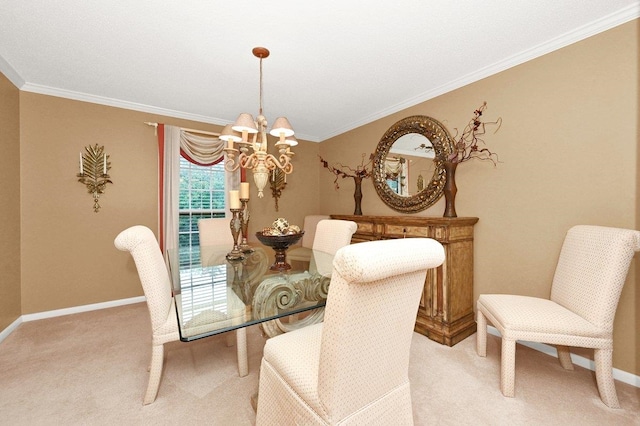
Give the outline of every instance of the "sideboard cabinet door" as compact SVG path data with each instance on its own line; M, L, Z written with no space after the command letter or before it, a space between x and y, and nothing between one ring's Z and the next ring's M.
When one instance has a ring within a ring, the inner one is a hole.
M435 341L449 346L453 346L476 331L473 306L473 242L474 226L478 219L474 217L448 218L430 217L390 216L330 215L334 219L350 220L357 223L358 228L352 239L352 243L384 239L419 237L433 238L443 244L446 256L444 264L439 267L428 271L415 325L415 330Z

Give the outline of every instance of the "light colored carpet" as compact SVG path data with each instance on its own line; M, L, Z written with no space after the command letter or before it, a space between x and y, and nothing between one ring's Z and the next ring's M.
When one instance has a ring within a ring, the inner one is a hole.
M150 335L148 314L145 303L24 323L0 344L0 425L176 425L181 424L252 425L256 418L249 401L258 384L259 367L264 340L256 326L248 329L250 375L238 378L235 347L227 347L225 335L188 343L176 342L166 345L165 369L157 400L152 405L142 406L142 400L147 382L147 367L150 357ZM640 425L640 389L617 381L617 390L622 410L609 409L600 401L592 372L579 367L572 372L563 370L556 359L519 345L516 360L516 398L504 398L499 391L499 338L489 336L488 357L480 359L475 352L475 334L452 348L437 344L418 334L414 334L410 370L415 424L424 425Z

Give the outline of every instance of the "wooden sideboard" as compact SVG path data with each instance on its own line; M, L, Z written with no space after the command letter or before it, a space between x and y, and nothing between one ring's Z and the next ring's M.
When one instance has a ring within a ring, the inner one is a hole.
M479 219L474 217L446 218L432 217L331 215L332 219L352 220L359 226L352 238L352 243L375 240L411 237L430 237L444 244L446 260L440 267L428 271L415 325L415 331L420 333L439 343L452 346L475 332L476 328L473 305L473 247L474 225Z

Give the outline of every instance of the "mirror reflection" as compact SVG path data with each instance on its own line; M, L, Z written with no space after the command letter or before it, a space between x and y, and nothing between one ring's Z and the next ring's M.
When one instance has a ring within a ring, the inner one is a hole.
M410 133L398 138L391 147L385 161L385 176L387 184L392 191L401 196L412 196L424 190L425 184L425 180L430 181L435 170L434 157L435 159L435 152L433 146L428 138L422 135L414 133Z

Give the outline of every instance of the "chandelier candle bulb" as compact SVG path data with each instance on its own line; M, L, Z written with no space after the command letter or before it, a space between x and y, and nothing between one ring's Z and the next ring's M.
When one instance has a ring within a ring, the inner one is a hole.
M249 183L247 182L241 182L240 185L240 199L245 199L245 200L249 199Z
M240 202L239 191L237 190L230 190L229 193L229 197L230 209L240 209Z
M79 165L80 175L84 174L83 173L83 161L82 154L80 151L79 156Z

